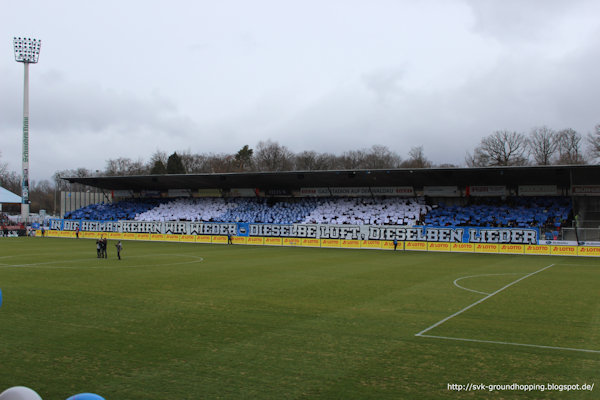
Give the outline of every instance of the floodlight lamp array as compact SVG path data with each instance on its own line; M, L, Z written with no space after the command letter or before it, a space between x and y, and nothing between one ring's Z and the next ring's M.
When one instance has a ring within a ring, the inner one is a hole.
M28 38L14 37L14 45L15 59L17 62L30 63L36 63L38 62L41 45L41 40L37 39Z

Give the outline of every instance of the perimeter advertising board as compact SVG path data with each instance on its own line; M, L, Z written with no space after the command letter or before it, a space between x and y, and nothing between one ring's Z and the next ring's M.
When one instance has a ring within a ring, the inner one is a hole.
M177 241L203 243L227 243L227 234L232 231L234 244L273 245L342 248L393 249L393 239L397 238L398 250L472 252L485 253L584 256L600 257L600 242L587 242L545 241L541 245L539 239L539 230L532 228L429 227L417 226L394 226L291 224L210 223L175 221L164 222L116 221L51 220L46 236L53 237L75 238L75 229L80 227L80 238L98 238L102 236L114 239L162 241Z
M508 254L524 254L524 245L514 244L501 244L499 248L499 253Z
M405 250L418 251L427 251L428 245L428 243L424 241L406 241L405 244Z
M399 241L424 242L471 243L516 244L539 244L540 233L538 228L505 228L410 226L380 225L343 225L295 224L276 224L192 222L178 221L172 222L114 221L52 220L50 226L52 230L73 231L79 226L81 231L136 233L190 235L226 236L230 234L236 236L274 238L300 238L367 241L390 241L395 239Z
M550 246L548 245L529 245L525 246L525 254L542 255L549 255L550 253Z
M264 243L264 238L262 237L248 237L246 243L250 245L263 245Z
M498 244L486 243L479 243L474 245L474 251L477 253L498 253L498 249L499 245Z
M550 245L552 255L565 255L570 256L577 255L577 246L568 246L552 245L551 247Z
M594 246L595 247L587 246L580 246L582 247L578 247L578 255L583 256L591 256L600 257L600 247Z
M376 240L361 240L361 248L377 249L381 248L382 241ZM399 242L397 247L403 247L403 242Z
M451 246L451 251L456 252L475 252L474 247L475 245L471 243L452 243Z
M196 242L196 236L194 235L181 235L180 237L180 241L182 242L191 243Z
M285 246L300 246L301 244L301 239L299 238L291 238L287 237L289 238L283 238L282 245Z
M451 250L451 243L445 242L428 242L427 250L429 251L433 251L450 252Z
M340 247L345 248L353 248L357 249L360 248L360 241L358 240L341 240Z
M320 247L320 241L319 239L309 238L302 238L301 240L302 246L309 247Z

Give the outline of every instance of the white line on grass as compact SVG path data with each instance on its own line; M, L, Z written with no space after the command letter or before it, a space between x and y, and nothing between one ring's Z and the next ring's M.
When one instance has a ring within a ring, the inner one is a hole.
M526 275L510 283L490 294L472 304L449 316L441 320L427 328L414 335L417 336L421 336L425 333L446 322L447 321L479 304L497 294L509 287L527 278L545 270L553 266L555 264L552 264Z
M561 263L556 265L568 266L583 267L587 267L592 265L590 264L585 264L567 263Z
M421 334L416 336L424 337L441 339L470 342L483 343L495 344L510 345L516 346L537 348L557 350L576 351L581 352L596 353L600 353L600 350L583 349L577 348L562 347L541 345L509 342L497 341L485 340L451 337L430 335L424 334L426 335Z
M541 269L526 275L514 281L459 311L445 318L422 331L414 335L416 336L439 339L459 341L481 343L496 344L526 347L546 349L557 350L582 352L600 354L600 350L585 349L565 347L529 344L510 342L462 338L444 336L428 335L424 333L427 332L456 316L479 304L498 293L511 286L533 275L543 271L555 265L554 263Z
M95 259L95 257L78 259L62 260L25 264L8 264L0 263L0 268L33 268L56 269L103 269L126 268L144 267L167 266L189 264L203 262L204 258L199 256L182 254L151 254L147 255L139 255L127 256L127 259L136 258L142 258L162 256L175 257L188 257L193 259L189 261L172 262L159 264L142 264L130 265L125 263L117 265L113 263L103 266L74 266L54 265L52 264L67 263L78 263L84 261L88 261L91 259ZM105 261L99 261L97 262L102 263Z
M490 293L479 291L461 286L457 282L461 280L475 277L490 276L511 275L522 275L522 273L500 273L498 274L483 274L467 276L461 277L454 280L454 285L461 289L462 289L480 294L487 295L491 294Z

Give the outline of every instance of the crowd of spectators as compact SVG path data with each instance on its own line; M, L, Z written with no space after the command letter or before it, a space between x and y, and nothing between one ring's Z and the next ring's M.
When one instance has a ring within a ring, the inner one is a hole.
M204 222L215 221L230 209L238 207L236 199L228 200L223 198L179 198L168 202L164 202L155 207L138 214L131 219L138 221L185 221Z
M324 200L309 214L303 219L302 223L331 224L374 225L404 225L411 226L416 225L427 212L431 210L431 206L427 205L424 198L379 198L363 197L361 198L332 198Z
M101 203L89 205L65 214L65 219L101 220L109 220L113 221L120 220L133 220L139 214L154 208L165 202L163 199L147 199L123 200L115 203Z
M559 230L571 214L571 199L564 197L511 197L507 199L479 198L465 205L428 204L423 197L402 198L396 197L359 197L353 198L331 197L327 198L295 198L285 199L263 198L196 198L124 200L113 204L99 204L91 205L67 214L66 219L105 220L172 221L269 223L284 224L300 223L312 224L393 225L519 227L539 227L545 230Z
M570 215L572 208L570 199L566 197L511 197L504 200L493 198L481 198L469 204L460 206L456 205L450 206L440 203L427 214L424 220L425 225L446 226L467 226L508 227L540 227L546 230L550 229L557 230L566 222Z

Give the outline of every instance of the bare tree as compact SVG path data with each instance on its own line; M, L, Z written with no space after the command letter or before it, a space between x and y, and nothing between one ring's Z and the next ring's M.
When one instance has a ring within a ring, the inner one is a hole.
M258 171L288 171L292 170L293 164L293 153L288 148L270 140L265 141L260 141L257 146L257 150L255 156L255 160Z
M0 177L0 185L6 189L14 193L19 194L21 193L21 175L16 173L15 171L5 171Z
M166 165L168 161L168 156L166 152L160 150L156 150L151 156L148 164L149 166L153 165L156 161L159 161ZM184 154L183 151L182 154Z
M207 162L208 156L203 154L193 154L188 150L181 152L180 157L185 169L189 173L205 173L210 172L210 167ZM166 170L166 163L165 165L165 172Z
M303 151L295 155L294 166L295 166L294 170L305 171L316 170L316 168L318 153L314 151Z
M328 153L318 153L314 151L303 151L303 152L296 154L294 163L295 167L295 170L302 170L306 171L315 170L330 170L336 168L337 160L335 155Z
M586 160L581 147L583 137L573 129L569 128L561 130L557 133L558 137L558 148L559 156L558 163L562 165L585 164Z
M157 175L162 174L166 174L166 166L168 161L168 157L166 152L158 150L156 150L152 155L146 167L150 174Z
M8 167L8 163L2 162L0 165L0 186L14 193L21 193L21 175L14 171L10 171ZM0 154L1 157L1 151Z
M77 177L81 178L93 176L92 172L85 168L78 168L76 169L70 169L57 171L53 176L54 183L56 190L61 191L82 191L90 189L90 188L84 185L78 184L71 184L64 178Z
M548 165L552 164L553 159L558 149L559 139L557 132L545 126L533 128L529 136L528 143L531 156L532 155L534 162L538 165Z
M521 133L503 130L494 132L493 134L482 139L480 144L476 147L473 155L468 154L466 161L468 166L504 166L527 165L527 138Z
M329 170L340 169L340 162L339 157L332 153L321 153L317 155L315 169L318 170Z
M53 183L47 180L43 180L39 182L33 181L30 188L31 210L34 212L38 212L42 209L47 210L54 210L54 187Z
M479 152L477 147L472 155L470 152L466 152L465 158L465 162L468 168L469 167L482 167L487 165L488 161L480 151Z
M408 154L409 158L401 163L400 166L406 168L430 168L432 165L431 161L425 157L424 152L423 146L412 147Z
M599 124L595 126L595 132L592 134L588 134L587 139L588 144L591 158L600 158L600 124Z
M104 172L107 176L139 175L145 174L149 172L147 167L141 159L134 161L129 158L121 157L116 159L109 159L106 164L106 168Z
M207 165L210 173L220 173L235 172L237 169L237 164L233 155L229 154L210 154L207 159Z
M8 164L5 162L0 162L0 178L8 172ZM0 153L0 158L1 156L1 151Z
M75 169L71 169L61 170L55 172L54 177L55 181L57 180L61 180L61 178L76 177L81 178L85 177L89 177L93 175L91 171L85 168L79 168Z
M400 165L401 161L401 157L395 153L389 150L386 146L380 145L373 145L366 153L366 155L363 168L372 169L396 168Z
M366 153L364 150L352 150L346 151L338 158L339 167L342 169L360 169L364 168L365 163Z

